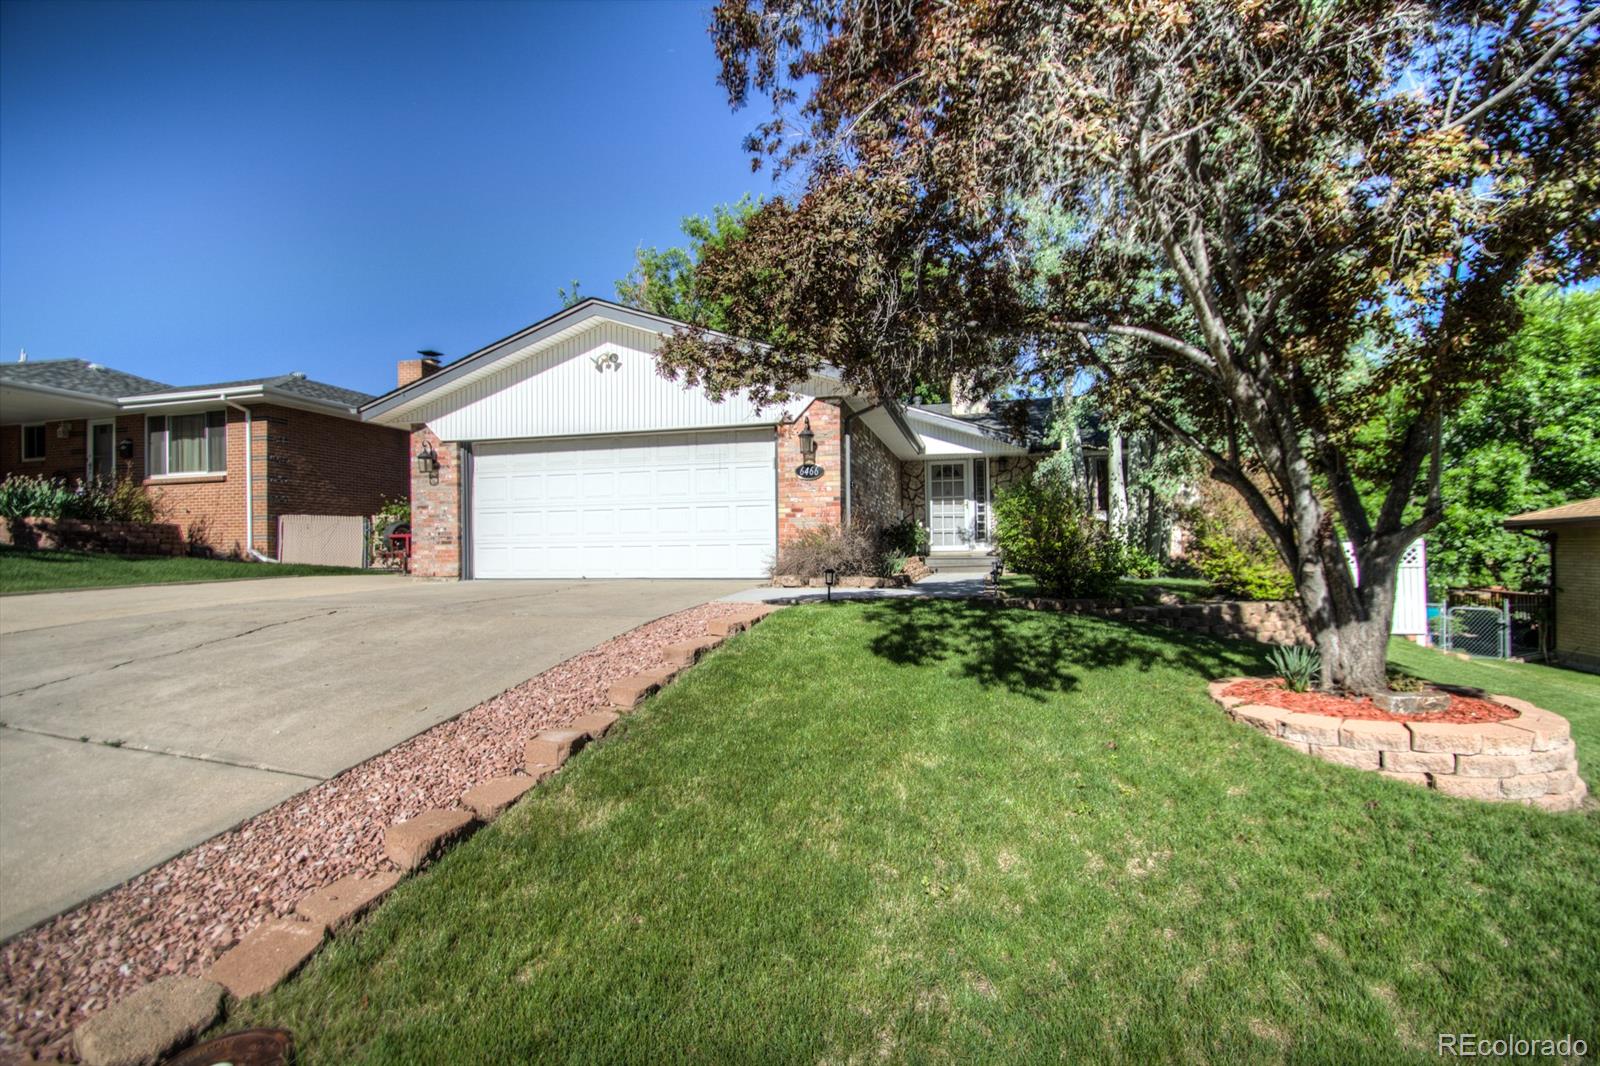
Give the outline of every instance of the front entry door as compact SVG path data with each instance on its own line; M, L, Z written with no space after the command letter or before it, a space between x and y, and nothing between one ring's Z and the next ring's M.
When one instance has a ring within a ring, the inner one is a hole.
M89 479L110 482L115 476L114 434L114 424L110 422L95 422L90 425L88 475Z
M968 464L966 460L930 461L927 480L928 488L930 544L933 550L963 549L972 542L971 502Z

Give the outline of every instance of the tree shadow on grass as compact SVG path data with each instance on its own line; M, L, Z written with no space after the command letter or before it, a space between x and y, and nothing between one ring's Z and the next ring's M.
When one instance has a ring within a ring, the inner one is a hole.
M1048 694L1074 691L1086 671L1132 667L1142 672L1158 665L1191 672L1200 683L1231 674L1265 672L1265 648L1247 642L1221 640L1180 630L1005 607L981 600L907 598L875 601L865 608L864 617L880 630L869 643L872 653L897 664L926 666L955 662L960 676L1042 701Z

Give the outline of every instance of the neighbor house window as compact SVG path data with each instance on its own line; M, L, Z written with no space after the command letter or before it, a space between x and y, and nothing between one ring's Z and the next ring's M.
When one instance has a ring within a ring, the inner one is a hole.
M46 428L44 423L30 425L21 426L21 460L26 461L41 461L45 458L46 442Z
M147 468L148 476L222 473L226 471L226 411L217 410L204 413L148 417Z

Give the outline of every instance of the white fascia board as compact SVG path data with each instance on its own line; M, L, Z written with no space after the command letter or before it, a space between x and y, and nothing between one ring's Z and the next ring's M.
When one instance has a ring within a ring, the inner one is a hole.
M220 403L238 403L242 404L268 402L278 405L306 411L359 420L358 409L336 402L319 400L261 385L250 385L215 389L185 390L181 392L125 397L119 401L119 409L132 412L152 412L182 408L202 408Z
M0 386L8 390L22 390L52 397L57 397L109 410L116 408L116 400L81 391L32 383L2 381Z
M1024 456L1030 454L1027 447L1012 440L986 431L982 428L956 419L932 416L908 407L909 420L921 439L924 454L929 457L949 455Z
M523 360L591 326L599 318L662 337L679 329L698 329L687 323L595 298L590 298L463 357L435 372L366 403L358 409L361 420L396 425L409 424L408 415L445 388L459 387L501 369L507 359ZM842 388L835 368L825 367L807 384L824 383L837 392ZM712 337L755 345L713 330L701 330Z

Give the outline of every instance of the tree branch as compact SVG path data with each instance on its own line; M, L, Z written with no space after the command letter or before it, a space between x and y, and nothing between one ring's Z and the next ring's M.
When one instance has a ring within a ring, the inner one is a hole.
M1571 30L1553 44L1512 81L1460 117L1441 126L1442 131L1469 124L1524 88L1538 73L1553 62L1589 27L1600 21L1600 7L1596 7L1580 18Z

